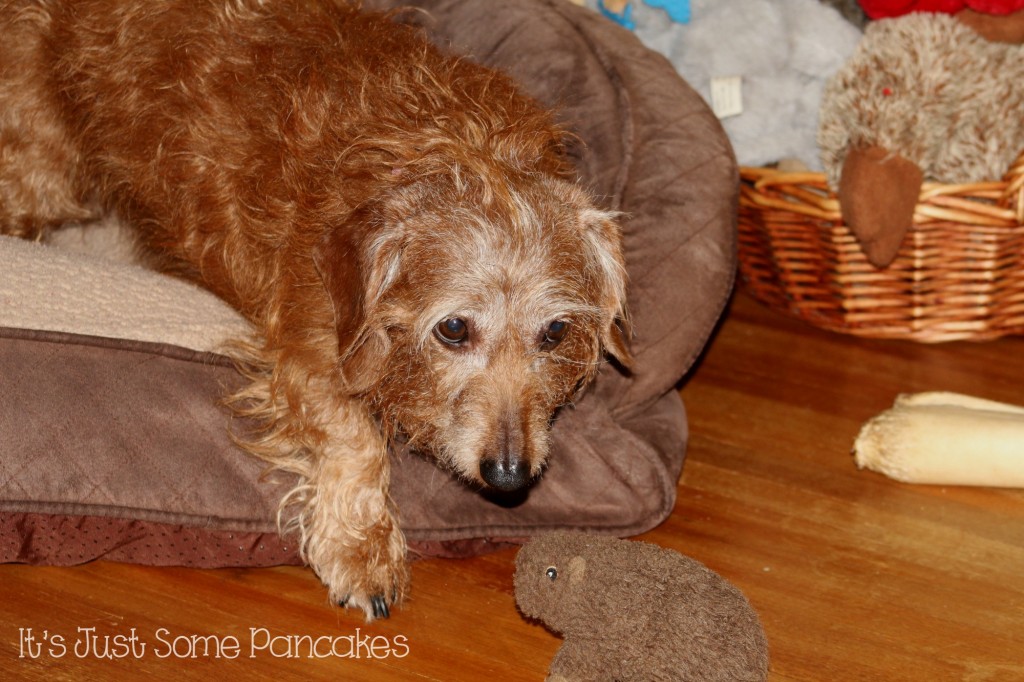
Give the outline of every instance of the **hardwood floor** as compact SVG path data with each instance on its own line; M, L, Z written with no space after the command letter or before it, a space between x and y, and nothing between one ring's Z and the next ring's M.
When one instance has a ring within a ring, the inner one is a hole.
M896 394L941 388L1024 405L1024 338L928 346L906 342L862 340L820 331L762 308L740 293L705 357L681 390L690 414L691 443L675 510L669 521L643 537L700 559L742 588L761 615L772 650L772 680L844 681L849 680L1024 680L1024 491L908 486L856 468L848 451L862 422L889 406ZM308 571L297 568L199 571L98 563L66 569L0 565L0 679L55 680L186 679L541 680L560 640L518 616L512 595L513 550L469 560L426 560L413 566L414 597L388 620L367 626L356 615L327 607L321 586ZM104 636L136 634L146 648L136 659L127 641L111 650L128 656L112 661L73 648L80 627ZM304 648L291 658L288 646L298 635L329 636L341 655L355 642L359 658L310 658ZM220 657L189 657L192 637L211 636L197 644L221 645ZM29 628L39 648L35 659L26 643ZM272 649L249 652L273 636ZM65 637L66 652L55 645L55 636Z

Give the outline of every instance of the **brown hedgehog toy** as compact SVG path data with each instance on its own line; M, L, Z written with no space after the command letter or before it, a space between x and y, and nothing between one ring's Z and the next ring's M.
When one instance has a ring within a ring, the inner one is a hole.
M565 640L549 666L550 682L621 681L753 682L766 680L768 669L767 641L756 613L739 590L699 562L653 544L578 533L560 532L537 537L523 546L516 559L515 597L522 614L539 620Z

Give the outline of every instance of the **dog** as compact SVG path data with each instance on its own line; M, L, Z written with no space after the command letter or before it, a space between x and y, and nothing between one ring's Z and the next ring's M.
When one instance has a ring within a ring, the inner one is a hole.
M361 609L368 619L386 617L407 591L406 545L389 491L389 445L401 439L473 485L505 491L524 489L541 474L549 451L549 425L557 409L575 398L609 356L628 368L625 270L617 216L603 209L575 182L566 156L567 134L548 110L520 92L508 76L440 51L399 15L369 12L341 0L6 0L0 14L0 231L39 240L54 228L114 214L132 229L140 251L154 268L200 283L249 318L257 332L233 351L248 382L229 399L237 412L261 425L239 438L246 449L302 481L282 502L282 530L297 533L303 555L338 604Z

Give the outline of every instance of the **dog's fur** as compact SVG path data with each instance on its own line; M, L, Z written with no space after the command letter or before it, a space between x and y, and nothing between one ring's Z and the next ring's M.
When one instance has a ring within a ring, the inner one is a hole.
M136 231L142 251L158 267L203 284L249 317L260 336L239 345L240 362L251 381L233 398L236 409L264 425L243 444L276 467L299 474L303 483L285 501L305 558L329 588L332 599L382 617L406 590L405 544L389 495L388 442L401 436L471 482L508 489L524 486L540 473L547 457L549 420L595 373L604 351L629 364L620 333L625 285L619 231L614 219L567 179L563 133L546 110L518 92L508 77L436 51L416 29L341 2L289 0L139 0L15 0L0 3L0 232L40 239L50 228L115 212Z

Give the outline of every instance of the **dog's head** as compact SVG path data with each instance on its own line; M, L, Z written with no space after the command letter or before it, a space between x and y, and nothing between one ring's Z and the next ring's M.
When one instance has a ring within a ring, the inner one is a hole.
M339 341L341 381L373 406L387 432L404 434L414 447L431 453L466 479L508 492L526 486L540 473L548 454L549 426L554 412L593 378L606 353L628 368L631 359L624 341L625 276L619 228L612 215L595 208L587 195L570 182L547 174L523 175L497 189L468 182L457 174L406 184L384 199L361 206L342 227L329 233L316 252L317 265L334 304Z

